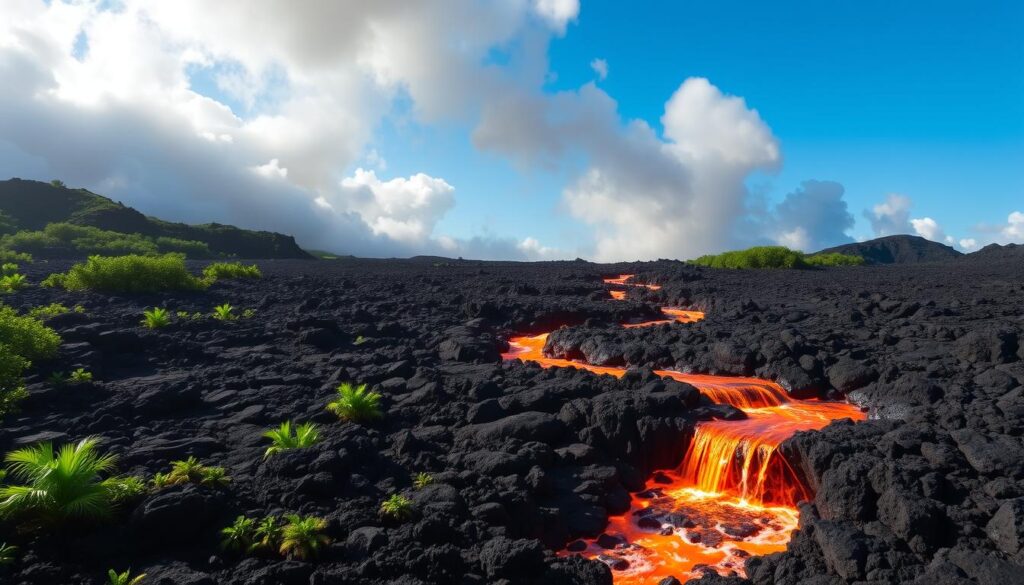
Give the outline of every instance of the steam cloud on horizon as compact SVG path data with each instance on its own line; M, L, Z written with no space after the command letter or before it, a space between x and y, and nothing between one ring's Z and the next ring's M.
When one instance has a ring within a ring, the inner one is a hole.
M809 250L849 241L853 222L838 182L808 181L774 207L759 204L745 185L752 173L776 171L783 162L779 142L756 110L702 78L685 79L665 103L661 135L645 121L623 119L615 99L593 82L559 93L546 92L548 44L579 17L579 0L529 0L487 4L466 0L411 4L397 0L371 2L266 2L255 12L245 0L199 1L124 0L115 10L101 4L11 0L0 29L0 176L58 178L107 194L154 215L182 221L215 221L295 234L302 245L365 256L456 255L481 258L542 259L582 256L598 260L685 258L744 245L778 243ZM407 177L387 176L373 145L375 129L394 114L396 102L407 102L414 124L469 124L476 148L543 172L562 172L571 177L561 196L567 219L585 226L592 237L573 250L559 250L545 244L543 234L461 239L438 233L438 224L459 202L459 187L425 170ZM869 218L876 232L909 232L949 239L931 218L909 218L909 198L876 206ZM1024 239L1024 215L990 231L992 240ZM507 63L497 64L486 57L498 46L509 52ZM610 74L607 61L592 61L598 82ZM198 78L211 80L217 91L197 91Z

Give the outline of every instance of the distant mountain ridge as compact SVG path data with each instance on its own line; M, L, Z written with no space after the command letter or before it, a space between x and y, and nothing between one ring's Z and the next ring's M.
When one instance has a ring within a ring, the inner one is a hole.
M907 235L894 235L861 242L846 244L822 250L817 253L838 253L863 257L868 264L912 264L952 260L962 257L962 253L949 246L917 236Z
M72 189L43 182L13 178L0 182L0 210L18 230L42 230L47 224L63 222L129 234L136 234L156 238L162 237L205 242L212 253L248 258L295 258L308 259L313 257L298 246L293 237L275 232L247 230L228 225L214 223L197 225L170 222L147 216L132 208L84 189Z

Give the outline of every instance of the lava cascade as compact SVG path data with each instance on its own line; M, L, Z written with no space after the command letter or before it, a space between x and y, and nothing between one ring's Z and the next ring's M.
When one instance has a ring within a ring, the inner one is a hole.
M770 381L753 378L692 374L660 369L654 373L693 385L714 402L732 405L746 414L742 420L714 420L699 423L682 462L676 469L655 473L645 490L633 496L630 512L610 519L602 547L596 540L576 543L575 551L610 564L617 585L652 585L669 574L680 578L697 577L705 571L742 574L744 558L783 550L798 521L797 502L812 496L778 450L781 443L798 431L819 429L840 418L863 420L866 415L850 404L809 400L791 400L780 386ZM625 374L625 368L592 365L543 355L547 334L512 338L504 358L538 362L542 367L570 366L619 377ZM651 326L673 321L688 323L703 319L702 312L671 308L662 310L670 319L624 325L629 328ZM644 286L657 291L659 285L630 284L630 274L604 280L612 286ZM612 290L612 299L623 300L625 292Z

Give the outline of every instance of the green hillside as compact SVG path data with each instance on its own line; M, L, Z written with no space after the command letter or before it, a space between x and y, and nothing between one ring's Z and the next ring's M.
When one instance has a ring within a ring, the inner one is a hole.
M192 257L235 256L245 258L312 258L289 236L272 232L246 230L216 223L196 225L169 222L145 215L130 207L84 189L69 189L60 184L17 179L0 181L0 234L7 234L0 242L0 247L43 257L74 257L107 251L145 253L151 248L156 252L181 251Z

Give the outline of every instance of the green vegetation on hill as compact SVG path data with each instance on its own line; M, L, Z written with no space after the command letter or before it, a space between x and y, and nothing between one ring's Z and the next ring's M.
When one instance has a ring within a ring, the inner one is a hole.
M124 254L151 255L173 252L183 253L192 258L207 258L212 256L209 247L205 242L182 240L163 236L155 238L134 234L128 234L86 226L63 223L50 223L41 231L20 231L0 238L0 249L18 253L28 254L35 258L56 258L77 257L101 254L111 255Z
M13 308L0 304L0 418L13 410L17 404L26 394L23 386L22 377L24 370L31 366L32 361L49 359L55 355L60 344L60 338L54 330L46 326L36 317L19 315Z
M254 231L218 224L189 225L169 222L146 216L132 208L83 189L70 189L57 180L50 183L12 179L0 182L0 235L7 234L0 245L0 253L30 253L43 257L85 257L94 253L115 254L133 253L150 255L168 252L180 252L195 258L230 256L249 258L311 258L295 242L292 237L272 232ZM94 228L98 231L74 232L74 228ZM56 229L47 227L58 223Z
M713 268L747 269L780 268L803 268L823 266L849 266L865 264L861 257L839 254L826 254L808 255L780 246L757 246L745 250L731 251L716 255L705 255L689 262L693 264Z
M195 276L186 267L184 254L169 253L158 256L146 256L135 254L114 257L90 256L86 262L73 265L67 273L52 273L42 282L43 286L60 287L70 291L87 290L128 293L148 293L175 290L202 290L221 279L250 278L261 278L261 272L256 265L245 266L240 263L212 263L204 269L202 277Z

